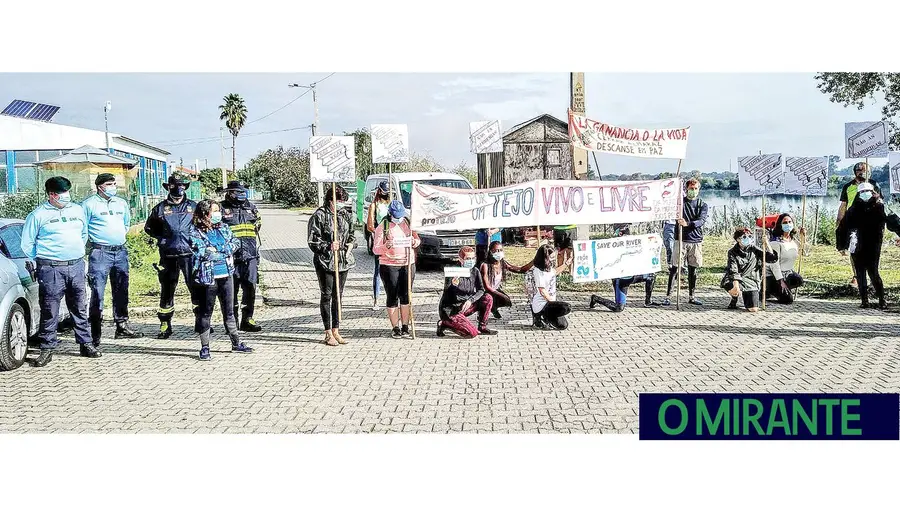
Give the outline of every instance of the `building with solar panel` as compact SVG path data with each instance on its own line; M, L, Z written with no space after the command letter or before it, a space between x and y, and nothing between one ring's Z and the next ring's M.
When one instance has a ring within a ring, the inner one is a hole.
M21 100L15 100L0 112L0 193L14 194L32 192L42 194L45 175L40 163L60 156L78 148L89 146L105 149L107 145L107 132L58 124L51 122L60 107ZM134 169L130 170L127 179L129 198L135 203L133 211L138 219L166 194L162 186L168 176L167 157L170 152L122 135L110 132L108 136L110 154L136 161ZM64 174L76 184L76 179L89 181L89 174Z

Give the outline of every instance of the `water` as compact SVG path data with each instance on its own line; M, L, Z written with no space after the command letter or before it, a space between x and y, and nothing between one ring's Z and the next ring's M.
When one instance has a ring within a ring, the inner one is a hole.
M711 210L716 207L719 211L726 206L731 210L735 205L739 211L754 211L758 214L761 209L761 197L740 197L738 190L701 190L700 198L709 205ZM768 215L778 212L800 212L803 196L783 195L766 196L766 206ZM829 191L825 197L807 197L806 201L808 213L817 206L821 209L831 208L836 210L839 205L840 191L835 189Z

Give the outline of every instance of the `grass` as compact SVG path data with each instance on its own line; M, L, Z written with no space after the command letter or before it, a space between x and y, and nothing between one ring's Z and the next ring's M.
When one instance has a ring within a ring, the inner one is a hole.
M799 289L799 295L809 297L828 298L843 297L854 298L858 297L858 291L849 287L848 283L852 276L848 257L843 257L833 246L825 245L812 246L809 256L803 258L800 273L805 280L804 286ZM705 237L703 245L703 262L705 267L701 268L697 288L708 290L719 290L719 283L724 273L727 251L733 244L732 240L719 236ZM900 249L891 242L886 242L883 247L880 268L888 298L895 301L900 300ZM592 293L611 293L611 286L609 281L597 283L573 283L568 273L563 273L558 280L558 289L566 291ZM535 250L531 248L508 246L503 248L508 261L516 266L526 263L533 258ZM511 288L521 288L524 280L523 276L508 272L506 284ZM665 274L666 269L662 268L654 293L664 293L666 280ZM686 290L686 276L682 276L682 292Z

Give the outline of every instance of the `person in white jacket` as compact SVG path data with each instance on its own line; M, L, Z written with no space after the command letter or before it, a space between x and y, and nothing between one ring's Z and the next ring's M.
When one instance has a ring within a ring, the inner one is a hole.
M798 235L801 240L805 237L805 230L801 228L795 228L794 219L789 213L783 213L777 219L772 234L772 238L769 244L771 249L779 257L776 262L766 263L766 299L774 298L781 304L791 304L794 299L792 291L803 285L803 279L795 270L796 261L801 252L800 243L806 241L798 241Z

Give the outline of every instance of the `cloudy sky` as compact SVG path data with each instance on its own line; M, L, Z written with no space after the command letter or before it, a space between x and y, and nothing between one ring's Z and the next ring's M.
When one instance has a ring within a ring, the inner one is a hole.
M615 73L587 73L585 77L587 117L616 125L642 128L692 126L691 138L683 170L728 170L730 159L762 151L804 156L843 154L843 122L881 119L877 104L860 111L832 103L817 90L813 74ZM103 130L103 103L111 100L110 130L171 151L170 159L192 164L195 159L208 159L210 167L220 163L218 106L226 93L239 93L248 105L248 122L237 142L238 166L262 150L279 145L308 145L309 125L314 120L311 93L284 107L306 90L288 87L289 83L309 84L327 77L329 73L303 74L114 74L82 73L78 74L0 74L0 107L16 98L62 106L53 122ZM450 167L464 161L473 166L476 158L469 153L468 122L500 118L504 129L545 112L566 120L569 75L565 73L440 74L436 73L337 73L318 84L319 134L337 133L376 123L408 123L412 152L430 155ZM598 157L601 173L674 171L676 160L646 160L608 155Z

